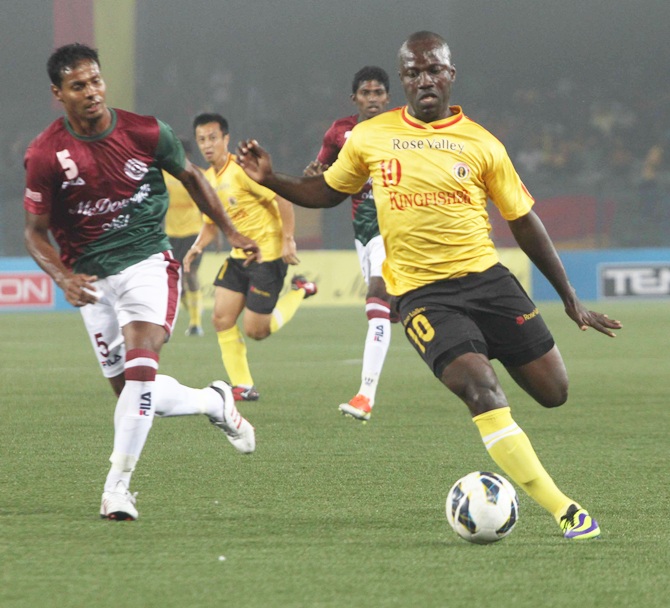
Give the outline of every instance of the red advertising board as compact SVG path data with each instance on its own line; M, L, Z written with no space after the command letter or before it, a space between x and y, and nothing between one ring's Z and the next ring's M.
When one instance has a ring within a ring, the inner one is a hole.
M52 280L46 274L37 272L0 272L0 309L15 308L52 308L54 304L54 289Z

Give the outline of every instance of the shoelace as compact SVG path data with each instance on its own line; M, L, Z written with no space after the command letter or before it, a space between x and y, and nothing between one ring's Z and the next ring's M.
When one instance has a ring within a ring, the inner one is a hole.
M565 515L561 517L561 527L563 531L564 531L571 527L575 526L575 517L578 511L578 509L571 505Z

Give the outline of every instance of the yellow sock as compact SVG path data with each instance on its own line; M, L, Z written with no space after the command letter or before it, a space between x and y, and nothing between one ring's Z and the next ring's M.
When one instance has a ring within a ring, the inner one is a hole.
M473 418L490 456L499 467L534 500L552 514L557 522L571 504L575 502L561 492L540 462L527 436L511 417L510 407L506 407L487 412Z
M280 329L292 319L305 297L305 291L302 289L295 289L288 292L279 299L273 311L270 326L270 332L274 333Z
M203 305L202 291L198 290L196 291L187 291L185 294L185 299L189 317L189 326L201 327L201 320Z
M229 329L217 332L217 337L221 352L223 364L229 377L230 383L235 386L238 385L253 386L253 380L250 371L247 356L247 350L244 338L238 327L236 325Z

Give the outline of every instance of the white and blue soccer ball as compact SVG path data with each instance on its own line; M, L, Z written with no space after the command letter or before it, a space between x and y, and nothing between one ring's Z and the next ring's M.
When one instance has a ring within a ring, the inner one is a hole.
M503 477L494 473L478 471L470 473L455 482L448 494L446 502L446 514L448 522L458 535L469 542L480 544L488 544L499 540L510 534L518 519L519 510L517 494L511 483Z

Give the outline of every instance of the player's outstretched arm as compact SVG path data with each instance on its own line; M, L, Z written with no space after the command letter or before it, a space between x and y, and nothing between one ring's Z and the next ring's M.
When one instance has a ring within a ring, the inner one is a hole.
M25 220L24 238L26 247L29 253L40 267L50 276L63 292L68 302L75 307L80 307L90 303L95 303L98 299L97 290L93 284L97 279L97 275L75 274L64 265L60 259L59 254L49 240L49 232L50 218L49 214L37 215L26 211Z
M222 231L232 247L239 248L245 251L247 258L245 264L249 264L253 261L260 262L261 258L260 248L256 242L238 232L223 207L215 191L198 168L187 160L185 169L178 177L202 212L211 218Z
M329 187L322 175L303 177L296 177L274 172L270 155L260 146L256 140L251 139L239 142L237 149L237 156L238 162L245 172L255 181L267 187L294 204L308 208L327 208L336 206L348 197L347 193L337 191Z
M591 327L602 333L611 337L615 337L614 329L619 329L623 326L619 321L611 319L605 314L586 309L578 298L574 289L570 283L562 263L554 246L541 220L534 212L529 213L508 223L516 241L523 251L550 282L562 299L566 313L577 325L583 331Z

